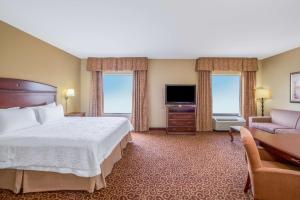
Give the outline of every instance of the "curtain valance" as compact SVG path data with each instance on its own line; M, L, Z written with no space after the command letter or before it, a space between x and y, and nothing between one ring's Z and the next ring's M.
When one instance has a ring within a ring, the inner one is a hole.
M148 59L145 57L138 57L132 58L128 57L125 57L121 58L88 58L87 61L87 70L90 71L133 71L148 70Z
M213 65L214 67L213 60L212 58L211 58L198 58L196 61L196 71L213 71Z
M257 71L258 69L258 62L257 58L244 58L243 61L243 71Z
M213 66L213 70L216 71L242 71L243 67L242 63L242 59L238 58L214 58L213 61L214 65Z
M198 58L196 62L196 71L257 71L258 67L258 62L257 58Z

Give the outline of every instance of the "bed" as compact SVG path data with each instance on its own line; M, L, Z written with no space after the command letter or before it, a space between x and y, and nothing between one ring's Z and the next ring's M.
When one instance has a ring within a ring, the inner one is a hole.
M106 186L105 177L111 173L114 164L121 159L123 150L131 139L130 131L132 130L132 126L126 118L102 117L66 117L61 120L49 123L15 131L5 134L0 135L0 189L9 189L15 193L24 192L22 193L33 192L64 190L84 190L90 192L101 189ZM37 106L56 102L57 91L55 87L40 83L29 81L16 79L0 78L0 108Z

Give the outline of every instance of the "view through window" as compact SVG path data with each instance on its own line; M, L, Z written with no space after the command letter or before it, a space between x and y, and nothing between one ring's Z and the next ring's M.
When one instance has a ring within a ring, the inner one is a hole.
M121 73L106 73L103 75L103 79L104 101L104 113L131 113L132 111L132 104L133 84L133 74L131 73L125 73L127 74Z
M214 74L212 77L212 87L213 109L213 114L216 115L239 115L240 113L240 99L241 95L240 94L241 89L240 88L241 86L240 75L232 75Z

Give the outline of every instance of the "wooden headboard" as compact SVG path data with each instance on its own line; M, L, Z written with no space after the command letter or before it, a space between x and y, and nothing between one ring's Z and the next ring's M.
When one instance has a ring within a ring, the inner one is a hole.
M0 108L19 107L35 106L48 104L49 103L56 102L57 88L53 86L46 84L41 83L32 81L16 79L6 78L0 78Z

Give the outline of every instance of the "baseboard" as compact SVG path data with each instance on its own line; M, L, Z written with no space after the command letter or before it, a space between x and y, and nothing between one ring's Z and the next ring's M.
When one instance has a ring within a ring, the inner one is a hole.
M166 131L166 128L164 127L150 127L149 130L152 131Z

